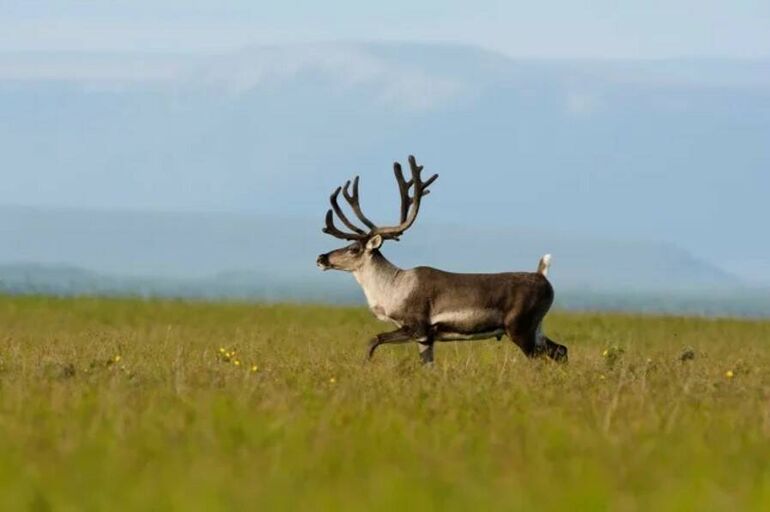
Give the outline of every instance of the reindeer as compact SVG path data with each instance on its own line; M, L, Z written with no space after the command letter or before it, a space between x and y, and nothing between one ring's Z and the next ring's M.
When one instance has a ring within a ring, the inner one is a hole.
M380 248L385 240L396 240L415 223L422 199L430 193L429 186L438 178L436 173L424 182L420 176L423 166L417 165L415 157L408 156L411 178L407 181L398 162L393 165L401 200L400 223L394 226L378 227L363 214L359 201L359 178L347 182L332 193L323 232L340 239L352 241L350 245L318 256L317 265L323 270L333 269L351 272L362 288L369 306L378 319L394 323L398 329L376 335L369 343L367 355L370 360L379 345L414 341L418 343L421 360L425 364L433 362L433 346L436 341L468 340L507 336L530 358L546 355L554 361L567 361L567 348L553 341L543 334L541 324L553 301L554 291L546 276L550 263L550 255L543 256L536 272L519 272L484 274L468 274L452 273L429 267L400 269L381 254ZM367 231L350 221L338 203L340 191ZM334 223L334 213L349 231L339 230Z

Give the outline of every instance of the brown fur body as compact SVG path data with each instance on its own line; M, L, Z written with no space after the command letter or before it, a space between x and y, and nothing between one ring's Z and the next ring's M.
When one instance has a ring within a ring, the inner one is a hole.
M542 334L541 323L553 303L554 291L548 279L540 272L519 272L484 274L452 273L429 267L419 267L403 270L390 263L377 249L369 250L363 248L353 253L348 247L319 256L319 267L352 271L364 291L370 308L379 319L394 323L398 328L375 337L369 344L369 358L380 344L418 341L423 362L433 361L433 342L468 340L507 336L518 345L528 357L546 355L555 360L563 361L567 360L567 349Z

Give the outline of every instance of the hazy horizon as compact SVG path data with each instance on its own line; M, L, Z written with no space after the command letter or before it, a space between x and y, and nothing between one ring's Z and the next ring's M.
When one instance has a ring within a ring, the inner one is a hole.
M364 297L352 276L343 272L321 272L314 263L316 253L339 246L341 242L320 233L318 219L293 219L245 213L160 213L0 207L0 293L64 296L130 296L217 300L290 301L361 304ZM388 242L381 251L403 269L427 263L449 271L480 272L531 270L545 251L553 254L549 278L557 290L556 307L566 310L601 310L764 317L769 313L770 288L729 274L680 248L666 243L594 238L564 233L513 228L423 223L415 227L401 243Z

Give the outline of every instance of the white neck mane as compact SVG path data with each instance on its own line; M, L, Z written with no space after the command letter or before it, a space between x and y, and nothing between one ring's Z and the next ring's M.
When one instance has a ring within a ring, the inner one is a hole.
M358 270L352 273L363 290L370 308L379 319L395 321L392 317L397 313L412 290L414 286L411 274L403 271L391 263L383 256L379 252L375 252L367 262Z

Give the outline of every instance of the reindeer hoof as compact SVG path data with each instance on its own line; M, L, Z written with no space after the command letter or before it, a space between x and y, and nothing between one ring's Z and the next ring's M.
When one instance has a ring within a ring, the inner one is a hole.
M379 339L375 338L369 342L367 353L367 360L371 360L375 351L380 344Z
M568 348L562 345L556 345L558 346L552 350L551 357L554 361L561 363L568 363Z

